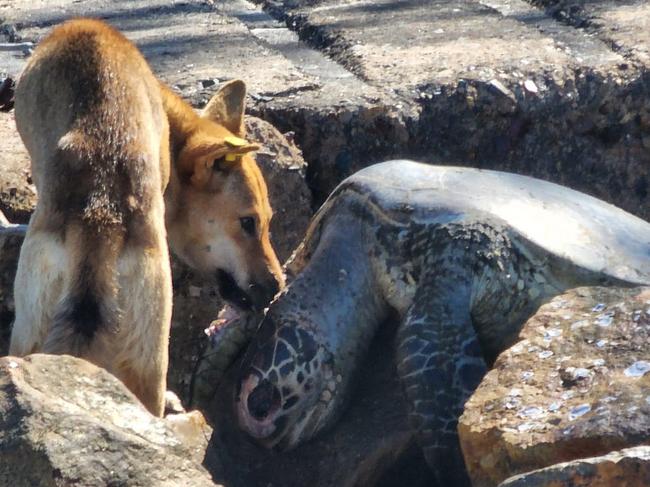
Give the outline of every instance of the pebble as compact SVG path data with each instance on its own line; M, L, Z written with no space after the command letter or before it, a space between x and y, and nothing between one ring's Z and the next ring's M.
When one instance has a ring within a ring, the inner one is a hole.
M590 322L587 320L582 320L574 322L571 326L570 325L571 330L575 330L581 328L589 326Z
M574 420L582 416L592 410L590 405L585 403L577 406L571 409L569 413L569 420Z
M532 80L528 79L524 82L524 86L526 90L532 93L538 93L538 88L535 83Z
M584 368L575 368L572 372L572 377L577 380L579 380L587 378L591 375L590 371Z
M513 409L520 406L522 401L517 398L511 398L504 403L504 407L507 409Z
M612 324L613 320L613 316L608 314L602 314L597 317L595 321L596 324L601 327L608 327Z
M530 423L524 423L517 426L517 430L520 432L523 432L528 431L534 428L534 424Z
M546 330L544 334L544 340L549 341L558 336L562 335L562 330L558 328L552 328L547 330Z
M562 393L561 398L566 401L567 400L572 398L575 394L575 392L573 391L566 391Z
M592 308L592 312L600 312L604 310L606 306L604 303L599 303Z
M563 299L559 299L557 300L553 300L550 304L552 308L557 309L566 307L568 305L568 301Z
M648 372L650 372L650 362L644 361L638 361L630 365L626 370L625 368L624 374L629 377L640 377L644 376Z
M541 408L534 406L528 406L519 411L518 416L524 418L524 417L536 419L541 417L545 415L545 412Z

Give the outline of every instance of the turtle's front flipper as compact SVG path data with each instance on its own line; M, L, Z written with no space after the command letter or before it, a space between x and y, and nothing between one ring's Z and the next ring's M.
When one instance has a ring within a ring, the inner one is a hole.
M466 472L457 434L457 422L465 402L487 370L471 320L470 311L471 289L470 266L459 265L451 272L443 262L428 266L428 275L422 276L412 305L399 331L398 340L398 370L410 405L409 418L411 425L418 430L418 436L427 462L433 470L441 485L458 487L470 485Z

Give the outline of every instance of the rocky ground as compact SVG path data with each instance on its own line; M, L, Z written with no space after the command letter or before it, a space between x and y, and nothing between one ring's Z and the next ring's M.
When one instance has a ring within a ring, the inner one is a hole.
M0 0L0 78L18 75L31 48L54 24L76 15L100 17L115 25L138 44L157 74L200 108L224 79L243 78L249 89L249 131L266 145L257 157L267 176L276 213L272 236L283 260L300 239L311 212L343 177L373 162L404 155L426 161L510 170L555 181L600 197L642 217L650 218L648 199L650 180L650 5L644 0L276 0ZM548 325L548 307L529 325L522 354L508 350L479 391L462 422L470 472L492 486L519 472L534 471L503 485L601 485L631 469L647 477L648 455L640 444L650 444L649 431L640 429L647 420L647 405L628 386L636 385L648 393L647 375L631 380L620 370L647 357L648 338L639 324L619 329L618 310L611 328L575 327L558 316L559 325ZM369 377L340 427L303 450L287 456L270 456L238 436L227 406L214 406L210 415L216 427L205 462L215 479L230 485L402 485L431 485L418 452L404 424L391 367L375 371L370 361ZM186 401L197 360L206 345L202 332L221 305L214 286L174 262L175 305L168 384ZM12 112L0 112L0 209L12 223L26 223L35 201L26 155L15 131ZM15 230L0 231L0 355L5 353L13 308L11 284L21 238ZM608 437L598 419L611 404L589 394L619 385L624 403ZM589 301L601 299L590 294L566 298L572 303L556 313L589 314ZM539 370L532 381L516 386L517 378L502 372L512 362L513 371ZM492 389L527 406L510 408L483 396ZM643 310L634 296L615 293L601 298L612 307L622 301ZM549 328L575 338L537 343L539 330ZM601 349L589 342L593 329L614 334ZM568 421L569 412L586 403L591 407L583 416ZM568 437L558 433L578 424ZM626 340L641 340L641 345L627 346ZM227 381L221 386L226 398L230 393ZM507 395L518 387L524 396Z

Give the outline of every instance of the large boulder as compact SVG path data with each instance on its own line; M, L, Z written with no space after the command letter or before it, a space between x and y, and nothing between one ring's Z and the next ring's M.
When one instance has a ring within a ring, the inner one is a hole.
M640 446L613 452L604 456L581 459L562 463L516 476L503 482L499 487L612 487L616 486L635 487L647 487L650 483L650 446Z
M513 475L580 458L602 455L615 450L650 443L650 295L650 288L578 288L556 298L544 306L525 324L518 343L500 355L493 368L467 403L459 424L459 433L467 467L475 487L494 486Z
M153 417L123 384L106 371L83 360L71 357L36 354L23 359L12 357L0 358L0 485L16 487L28 486L55 487L78 485L91 486L119 485L124 486L214 486L211 475L200 465L210 431L198 413L168 420Z

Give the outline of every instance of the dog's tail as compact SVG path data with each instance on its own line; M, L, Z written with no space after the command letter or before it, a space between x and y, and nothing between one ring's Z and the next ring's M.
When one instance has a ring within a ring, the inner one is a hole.
M79 224L70 226L66 231L65 240L66 252L70 261L65 282L63 297L57 306L50 329L43 346L43 353L66 354L83 357L94 339L100 334L116 332L119 325L119 306L117 300L117 261L122 249L124 238L120 228L110 229L106 227Z

